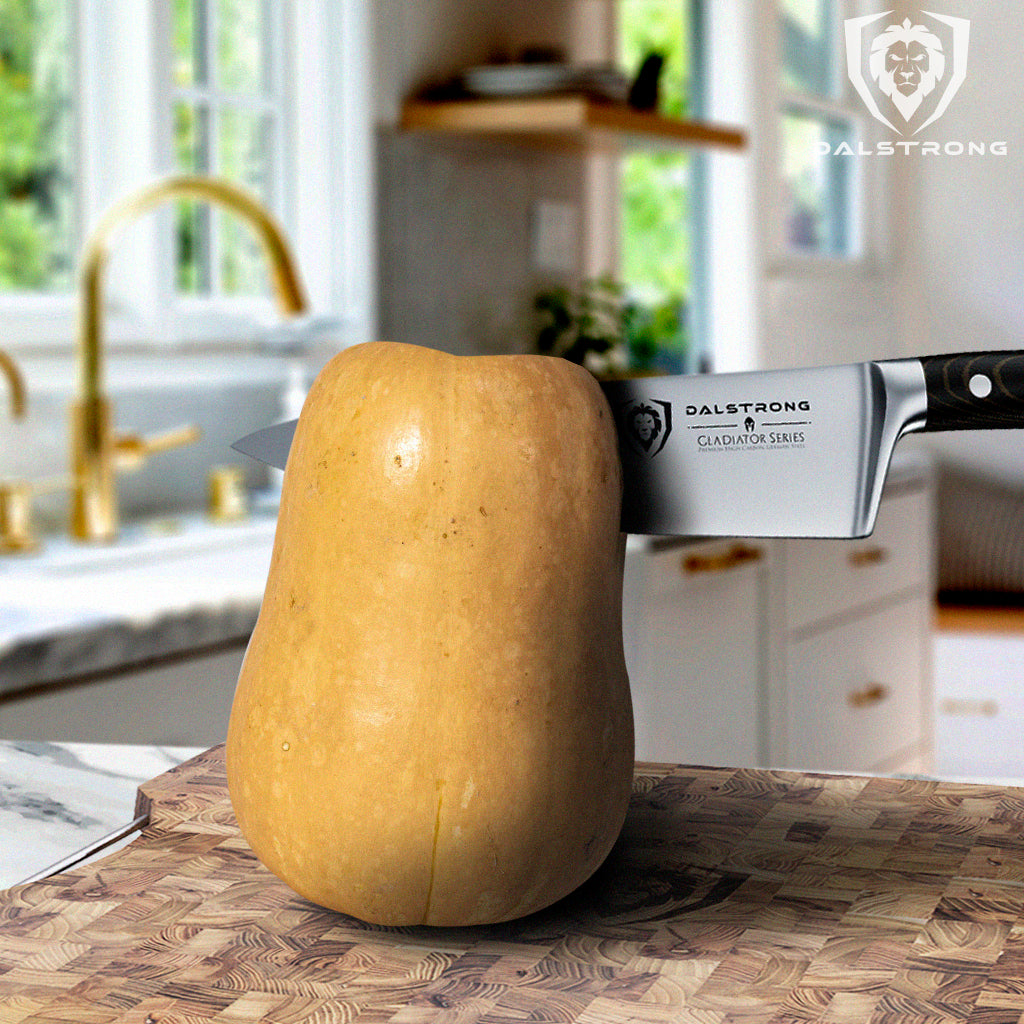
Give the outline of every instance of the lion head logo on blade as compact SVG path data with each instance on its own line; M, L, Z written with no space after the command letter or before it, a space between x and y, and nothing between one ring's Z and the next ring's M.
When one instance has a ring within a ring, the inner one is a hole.
M966 77L970 22L966 19L921 11L916 21L908 18L876 31L879 22L893 14L888 12L848 19L844 23L849 78L872 115L892 130L904 134L889 118L902 119L909 134L917 134L943 114Z
M624 437L637 452L650 456L657 454L663 448L672 428L671 403L650 399L629 401L620 410L619 417L620 429Z

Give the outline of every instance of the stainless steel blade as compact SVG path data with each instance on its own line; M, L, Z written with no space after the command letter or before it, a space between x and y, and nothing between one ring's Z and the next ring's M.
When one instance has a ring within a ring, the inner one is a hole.
M859 537L871 533L893 447L903 433L923 427L928 409L921 360L911 359L831 367L729 374L633 378L601 384L617 420L624 479L622 525L624 532L686 536L813 537ZM233 443L236 450L272 466L284 469L297 420L265 427Z
M233 443L232 448L247 456L275 468L284 470L296 427L297 420L279 422L251 433Z
M900 435L924 424L926 405L923 371L917 359L821 368L698 376L637 378L602 385L617 418L624 475L623 528L625 532L687 536L811 537L859 537L871 532L893 448Z

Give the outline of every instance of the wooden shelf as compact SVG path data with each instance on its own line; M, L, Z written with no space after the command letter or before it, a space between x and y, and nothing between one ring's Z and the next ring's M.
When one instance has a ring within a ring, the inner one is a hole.
M467 136L491 136L534 145L555 145L589 148L620 148L624 146L656 148L689 146L740 149L746 145L746 133L736 128L701 122L669 118L656 113L641 112L621 104L596 102L578 94L528 98L494 99L466 99L443 101L409 101L403 106L400 126L402 130L456 134Z

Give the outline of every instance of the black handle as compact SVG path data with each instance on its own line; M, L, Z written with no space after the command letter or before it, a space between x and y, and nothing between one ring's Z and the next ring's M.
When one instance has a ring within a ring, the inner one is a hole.
M1024 351L992 351L985 352L939 355L921 358L925 379L927 398L927 420L923 430L930 431L1024 428Z

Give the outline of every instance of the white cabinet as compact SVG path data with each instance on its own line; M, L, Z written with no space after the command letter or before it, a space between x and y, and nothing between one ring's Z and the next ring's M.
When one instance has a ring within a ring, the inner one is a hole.
M761 762L762 735L759 709L762 702L757 681L762 676L763 620L760 612L768 562L768 546L727 542L691 546L668 544L654 550L629 552L627 571L627 660L633 697L637 760L714 765L751 765Z
M785 732L789 744L785 763L795 767L856 771L898 767L917 756L925 733L922 712L923 645L913 639L919 632L915 602L902 602L789 644Z
M945 776L1020 779L1024 748L1024 608L940 608L934 637L936 729L935 771Z
M128 668L117 673L38 687L6 696L0 702L0 737L25 740L90 742L180 746L211 746L225 739L232 698L246 647L243 641L210 650L149 665Z
M626 647L634 705L638 759L690 763L845 771L919 771L929 767L932 741L930 627L932 599L931 488L926 471L905 471L887 488L873 536L863 540L795 540L636 545L628 552L624 612Z
M779 572L773 586L774 602L781 608L775 633L774 672L769 707L772 763L776 766L843 771L920 771L929 765L932 742L930 624L933 592L931 546L931 492L926 475L906 477L886 491L872 537L854 541L782 541L777 552Z

